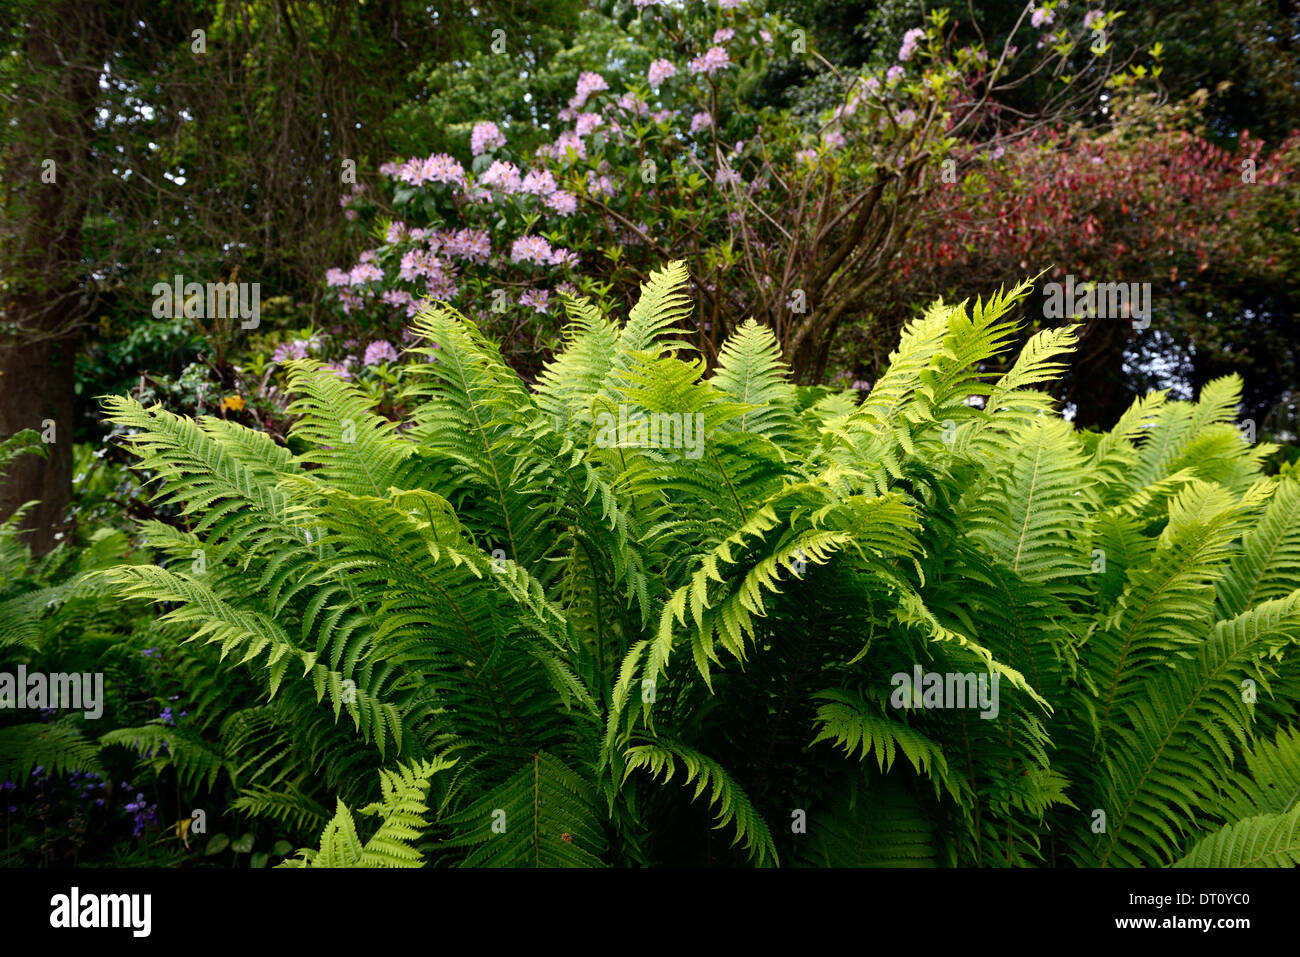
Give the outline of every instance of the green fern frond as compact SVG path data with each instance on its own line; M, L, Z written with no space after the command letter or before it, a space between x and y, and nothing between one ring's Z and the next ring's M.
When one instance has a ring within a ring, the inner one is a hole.
M736 832L733 844L742 843L755 865L780 864L768 826L744 792L732 778L716 761L678 742L670 740L657 740L655 744L633 745L626 749L625 780L635 769L646 768L653 779L666 783L676 774L678 760L682 763L684 775L682 786L687 787L695 781L694 801L711 788L708 802L715 810L716 830L732 826Z
M1171 866L1178 868L1255 868L1259 867L1292 868L1300 865L1300 805L1285 813L1259 815L1239 821L1196 843L1185 856Z

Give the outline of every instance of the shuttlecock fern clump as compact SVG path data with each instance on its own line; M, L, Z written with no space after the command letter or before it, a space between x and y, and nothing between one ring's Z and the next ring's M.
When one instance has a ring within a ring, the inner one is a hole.
M414 322L426 361L404 365L406 422L379 417L364 394L315 362L294 363L292 452L256 431L112 398L105 406L183 521L141 529L170 560L113 571L120 593L163 603L167 619L223 653L207 672L258 682L262 700L234 699L220 722L224 766L242 791L238 810L291 823L322 848L302 862L572 865L692 864L1129 865L1284 863L1300 857L1294 796L1299 785L1300 485L1261 472L1269 447L1247 444L1233 423L1239 383L1218 379L1194 403L1145 396L1105 435L1076 432L1038 386L1059 374L1076 337L1069 326L1035 334L1003 375L984 372L1016 341L1011 309L1027 286L971 304L936 305L910 325L869 397L792 385L771 333L748 322L726 343L712 372L683 345L686 269L675 263L652 276L622 324L584 300L569 299L565 343L534 386L523 383L472 321L432 304ZM346 808L364 803L383 820L372 839Z

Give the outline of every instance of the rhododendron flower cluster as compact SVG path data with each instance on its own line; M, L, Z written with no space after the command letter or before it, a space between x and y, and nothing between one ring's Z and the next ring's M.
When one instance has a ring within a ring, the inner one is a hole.
M540 264L546 264L550 262L552 250L548 242L540 236L525 236L517 239L512 243L510 256L513 261L520 262L532 262Z
M474 156L478 156L490 149L500 148L506 146L506 139L494 122L481 122L474 125L471 135L471 151Z
M397 175L400 180L414 186L420 186L430 182L463 185L465 181L465 171L459 162L447 154L437 154L422 160L413 158L401 167Z
M607 81L598 73L587 71L581 74L577 83L575 95L569 101L569 107L574 110L581 109L592 94L610 89Z
M364 354L364 365L369 366L387 362L396 362L398 357L396 350L392 344L385 340L376 340L368 345Z
M910 60L914 54L920 41L925 37L925 31L921 28L915 28L907 31L904 36L903 42L898 55L898 59L905 62Z
M726 50L720 46L713 46L704 54L691 60L689 64L690 71L695 74L707 74L711 75L730 66L730 60Z
M513 162L497 160L478 179L478 185L490 187L499 191L512 194L520 192L522 184L519 168Z
M675 65L669 60L660 57L652 62L647 73L648 84L653 88L658 88L664 82L674 76L677 71Z

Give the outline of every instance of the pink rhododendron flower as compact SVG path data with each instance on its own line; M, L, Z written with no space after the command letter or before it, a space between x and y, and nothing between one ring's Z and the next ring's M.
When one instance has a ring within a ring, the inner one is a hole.
M401 221L393 221L389 225L386 231L385 239L389 244L401 242L406 238L407 232L407 228L405 223Z
M667 59L660 58L653 61L648 69L647 78L650 86L657 89L663 82L675 75L677 71L675 65Z
M372 263L360 263L354 266L349 275L349 285L354 286L374 281L381 281L384 277L383 271Z
M1041 28L1054 22L1054 12L1043 7L1039 7L1032 12L1031 19L1031 25L1035 28Z
M519 298L519 304L526 306L531 306L535 312L542 313L546 313L550 292L544 289L539 290L529 289L522 293Z
M899 82L903 77L905 72L903 67L895 65L889 68L886 74L886 81L891 84Z
M520 187L520 192L533 195L542 196L548 195L557 189L557 185L552 174L548 170L531 170L524 178Z
M724 44L734 38L736 32L732 29L723 27L715 31L711 42L716 45Z
M471 134L471 151L474 156L480 155L488 150L503 147L506 143L506 139L495 123L486 121L475 124Z
M695 74L705 73L710 75L728 67L731 64L726 50L720 46L713 46L704 54L691 60L689 66L690 71Z
M426 294L429 298L446 301L454 299L458 293L458 288L453 274L449 271L443 271L429 276L426 280Z
M569 107L576 110L584 106L587 100L592 94L609 89L607 81L599 74L587 70L581 74L578 80L574 97L569 100Z
M481 175L477 183L507 193L518 193L522 187L519 168L511 162L498 160L493 162L489 168Z
M526 236L516 239L512 244L510 256L514 262L532 262L543 265L548 263L552 254L552 250L549 244L544 238L537 236Z
M388 362L397 362L398 355L393 345L385 340L376 340L368 345L365 351L363 362L367 366Z
M576 252L562 247L556 247L551 254L549 261L551 265L563 267L576 267L578 264L578 258Z
M925 32L923 28L915 28L905 31L903 42L898 54L898 59L905 62L911 59L917 48L919 41L924 38Z
M600 126L604 121L600 115L595 113L585 112L578 116L575 125L575 132L580 137L584 137L588 135Z
M649 111L648 103L633 93L629 92L622 95L617 102L618 106L625 111L638 116L648 115ZM615 121L611 126L611 132L616 132L619 128Z
M1103 11L1099 9L1088 10L1083 21L1083 27L1086 29L1092 29L1104 16Z
M491 244L489 234L484 230L468 228L462 228L455 233L444 235L443 246L445 254L479 264L486 263L491 253Z
M327 286L331 287L346 286L349 282L349 272L336 268L327 269L326 276Z
M585 143L574 131L565 131L559 135L550 148L543 147L550 155L557 159L566 159L569 150L573 151L579 159L587 159Z
M690 126L690 132L693 134L708 128L712 125L712 119L710 114L706 112L700 112L693 115Z
M586 182L588 193L594 196L603 196L608 197L614 195L615 189L611 179L606 175L599 175L594 171L588 171L586 175Z
M399 173L399 179L411 185L420 186L427 182L433 182L463 185L465 181L465 172L457 160L446 154L437 154L424 160L413 159L404 164Z
M278 364L293 359L302 359L307 357L309 344L307 340L293 340L278 346L272 355L272 361Z
M571 193L561 190L557 190L549 195L545 201L546 205L562 216L569 216L576 212L577 204L576 197Z
M350 372L344 364L336 362L331 363L326 363L323 368L334 373L341 378L349 381L352 377Z

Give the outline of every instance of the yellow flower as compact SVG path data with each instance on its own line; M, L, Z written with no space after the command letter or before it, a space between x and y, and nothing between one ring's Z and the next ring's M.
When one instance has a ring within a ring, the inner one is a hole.
M245 407L246 403L244 398L237 395L224 397L220 406L224 410L242 411Z

